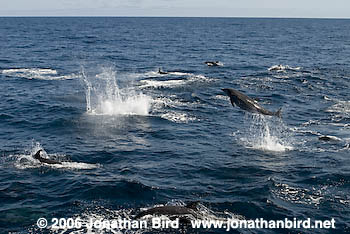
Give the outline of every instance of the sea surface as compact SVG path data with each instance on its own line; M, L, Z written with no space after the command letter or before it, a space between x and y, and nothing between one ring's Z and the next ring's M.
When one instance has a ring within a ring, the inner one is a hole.
M132 218L141 210L157 206L168 205L182 206L192 201L199 201L198 212L207 219L250 219L263 218L267 220L294 219L335 220L336 229L262 229L238 229L227 233L350 233L350 20L304 19L213 18L0 18L0 233L87 233L86 227L56 230L51 225L51 218L107 219ZM257 100L259 104L272 111L282 108L282 118L252 114L233 106L221 88L234 88ZM185 225L181 230L114 230L114 233L225 233L224 229L193 229ZM31 157L38 149L44 149L44 156L63 163L54 165L43 164ZM35 224L41 216L49 220L49 226L42 230ZM220 66L208 67L204 61L220 61ZM329 136L329 141L319 140L324 135ZM159 75L158 68L169 73Z

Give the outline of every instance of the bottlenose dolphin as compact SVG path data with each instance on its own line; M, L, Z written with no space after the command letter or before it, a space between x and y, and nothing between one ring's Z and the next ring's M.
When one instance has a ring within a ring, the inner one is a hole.
M287 67L282 65L282 64L278 65L275 65L269 68L268 67L268 71L282 71L286 69Z
M42 149L38 150L33 156L33 158L34 158L38 160L42 163L51 164L62 164L61 162L52 160L50 159L43 158L41 155Z
M159 67L158 72L160 74L168 74L168 72L166 72L162 71Z
M341 139L337 137L333 136L323 135L319 137L319 140L326 141L341 141Z
M142 211L135 216L135 220L143 217L147 215L157 215L174 216L178 216L191 215L195 217L197 217L196 210L197 212L197 206L199 202L191 202L184 206L164 206L151 208L144 211Z
M209 66L219 66L219 61L206 61L205 64Z
M265 109L259 105L257 101L236 90L235 90L231 88L225 89L227 88L223 89L222 89L230 98L231 103L234 107L236 105L242 109L247 111L250 112L262 114L264 115L277 116L281 118L281 109L275 112L271 112L271 111Z

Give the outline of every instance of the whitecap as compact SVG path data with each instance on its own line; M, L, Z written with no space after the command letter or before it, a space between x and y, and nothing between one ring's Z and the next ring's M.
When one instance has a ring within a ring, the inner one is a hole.
M173 112L166 112L168 113L161 114L161 118L166 119L173 122L178 123L186 123L195 121L199 121L200 120L195 117L191 116L185 113Z
M191 83L200 82L210 82L214 80L215 79L211 79L203 75L192 75L188 77L181 79L176 79L160 80L150 79L140 80L141 85L140 88L169 88L183 86Z
M3 74L10 77L19 77L29 79L50 80L65 80L74 79L80 77L80 75L74 74L62 75L58 74L57 70L52 69L48 68L13 68L11 69L6 69L2 70L2 74Z
M283 65L279 64L281 65L274 65L268 68L268 72L269 71L284 72L289 70L290 71L297 71L301 70L301 67L292 67L287 65Z
M141 87L142 88L146 88L150 87L155 88L174 87L179 86L186 84L186 80L168 80L164 81L150 80L141 80L140 83L142 84Z

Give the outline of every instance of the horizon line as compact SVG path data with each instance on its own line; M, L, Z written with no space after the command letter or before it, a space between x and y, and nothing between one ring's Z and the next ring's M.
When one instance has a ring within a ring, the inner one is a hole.
M105 17L106 18L243 18L270 19L346 19L344 20L350 19L350 17L310 17L282 16L131 16L119 15L121 16L113 15L0 15L1 18L36 18L56 18L54 17L61 18L65 17L68 18L101 18Z

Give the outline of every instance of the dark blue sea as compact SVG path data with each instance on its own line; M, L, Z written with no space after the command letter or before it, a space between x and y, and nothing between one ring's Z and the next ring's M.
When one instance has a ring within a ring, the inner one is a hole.
M0 18L0 233L109 233L109 231L89 230L85 228L64 229L56 230L52 226L51 218L109 219L132 218L142 210L162 205L183 206L192 201L199 201L197 208L202 217L210 219L224 219L228 218L277 220L288 219L335 220L335 229L238 229L226 233L350 233L350 227L350 20L306 19L212 18L74 18ZM260 105L273 112L282 107L282 118L248 113L238 107L233 107L221 88L233 88L257 100ZM225 233L225 229L195 229L185 225L180 229L113 230L112 233ZM32 157L40 148L44 156L61 164L45 164ZM49 227L42 229L37 226L37 220L42 217L49 221ZM204 61L219 61L219 66L207 66ZM160 75L159 69L167 73Z

